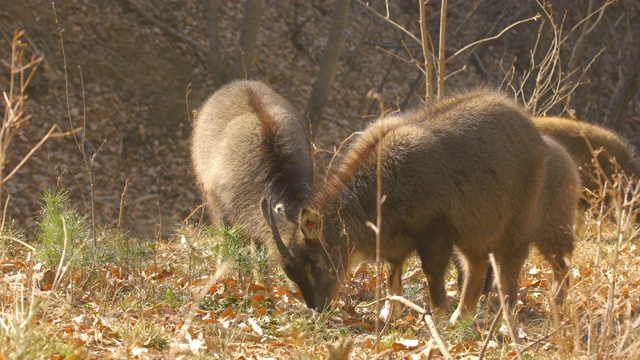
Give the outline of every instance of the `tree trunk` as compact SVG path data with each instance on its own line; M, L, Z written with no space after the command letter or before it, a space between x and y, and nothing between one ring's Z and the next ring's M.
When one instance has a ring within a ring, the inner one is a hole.
M252 71L253 64L255 43L257 38L258 31L260 27L260 22L264 0L247 0L245 6L243 18L241 26L239 44L237 53L234 57L232 72L232 78L237 78L246 79Z
M312 130L315 131L318 127L321 117L321 112L328 99L337 68L337 63L344 40L344 33L350 0L335 0L330 32L324 51L318 74L309 99L306 111L310 124Z
M219 11L218 12L219 4L219 0L205 0L207 23L207 33L209 42L208 53L208 65L212 78L213 82L216 87L220 86L224 81L224 69L222 63L222 58L218 41L219 37L218 21Z

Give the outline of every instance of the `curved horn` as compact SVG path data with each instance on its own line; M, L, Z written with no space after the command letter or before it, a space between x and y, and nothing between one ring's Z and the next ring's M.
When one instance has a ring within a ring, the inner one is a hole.
M273 214L273 210L271 202L271 196L268 199L268 205L267 214L269 223L273 236L275 242L278 250L280 253L284 261L290 263L295 263L295 257L291 253L288 248L283 242L279 233Z

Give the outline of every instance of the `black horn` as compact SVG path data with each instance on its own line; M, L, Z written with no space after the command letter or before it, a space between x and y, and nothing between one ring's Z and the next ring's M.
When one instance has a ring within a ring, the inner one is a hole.
M271 229L273 236L275 242L278 250L281 255L284 262L291 264L295 262L295 259L287 247L282 240L274 218L271 197L269 197L267 203L267 214L269 225Z

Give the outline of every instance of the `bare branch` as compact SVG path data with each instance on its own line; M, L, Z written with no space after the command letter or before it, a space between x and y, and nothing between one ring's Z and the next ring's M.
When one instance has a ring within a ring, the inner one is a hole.
M381 14L372 8L366 3L362 0L357 0L358 2L359 3L376 16L391 24L406 34L411 38L417 43L421 45L422 45L422 41L415 36L414 34L409 31L403 26L395 22L391 19L388 17Z
M43 145L57 127L58 126L54 124L47 133L29 152L16 166L7 176L2 179L1 183L3 184L7 182L27 161L37 150L41 146Z
M121 5L136 12L146 20L149 21L169 35L175 39L191 46L196 52L201 61L206 62L207 55L203 46L195 40L176 30L157 19L151 14L147 12L134 2L129 0L119 0Z
M468 45L459 50L447 59L446 62L448 62L465 51L471 48L486 42L500 38L503 34L512 28L516 26L533 20L536 21L541 18L540 14L535 15L535 16L515 22L504 29L499 33L497 35L479 40Z

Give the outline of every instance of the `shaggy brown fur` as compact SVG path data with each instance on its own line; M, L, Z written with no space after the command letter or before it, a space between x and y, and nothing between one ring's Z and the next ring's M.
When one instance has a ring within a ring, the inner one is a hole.
M294 217L312 194L313 186L313 168L309 135L305 126L293 107L283 98L266 85L256 81L236 81L222 87L211 96L198 112L191 140L191 154L195 175L201 187L214 224L240 225L245 235L257 243L271 242L271 231L262 218L260 204L262 198L270 197L283 208L285 213Z
M376 181L377 147L382 146L382 186L386 199L383 205L381 257L390 264L388 287L392 294L402 294L401 273L404 260L416 251L428 280L432 312L441 319L449 309L443 279L454 245L466 260L467 279L456 314L466 316L475 309L487 268L488 252L494 252L501 267L501 283L511 300L515 301L518 274L528 250L530 235L538 225L530 219L540 219L538 200L545 177L545 144L526 114L515 104L501 95L488 91L478 90L437 102L420 111L378 120L365 130L345 156L341 164L329 177L322 191L314 197L311 208L302 209L297 223L290 223L283 235L293 261L284 270L298 274L297 283L308 306L320 310L328 307L348 269L360 261L375 258L375 233L365 224L376 220ZM399 311L397 306L391 313L396 317Z
M576 217L579 198L582 188L576 164L563 146L544 134L543 139L547 145L546 154L546 176L541 195L538 202L540 219L538 219L536 229L532 234L530 239L540 252L551 265L554 272L553 293L558 295L557 301L562 302L564 292L568 284L568 268L565 258L569 260L573 250L573 228L576 224ZM493 272L491 266L487 272L483 293L488 294L493 282ZM456 256L456 265L459 271L458 285L461 286L464 282L464 272L460 264L460 259Z
M582 186L575 162L563 146L548 136L543 136L547 149L546 176L539 202L540 218L536 230L533 234L531 239L541 253L552 266L554 273L554 283L553 290L558 293L557 302L563 301L564 290L568 287L568 268L566 260L572 255L574 238L572 228L575 224L578 202Z

